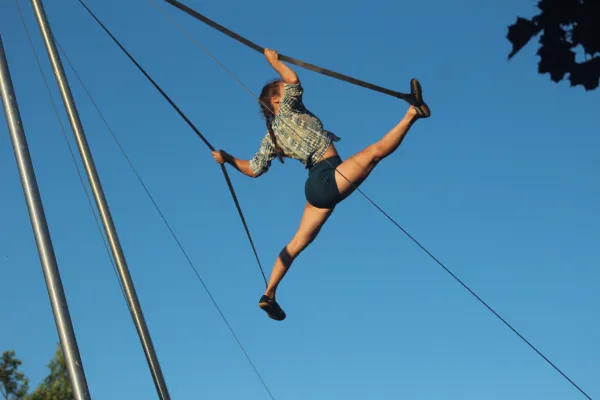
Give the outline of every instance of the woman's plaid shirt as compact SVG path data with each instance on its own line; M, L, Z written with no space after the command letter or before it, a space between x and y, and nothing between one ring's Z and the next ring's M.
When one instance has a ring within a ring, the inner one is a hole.
M303 91L301 84L284 84L284 93L280 105L279 112L273 121L272 126L278 145L283 151L286 157L297 159L309 169L323 156L332 141L336 142L341 139L331 132L324 130L322 122L304 106L302 99ZM258 151L250 161L250 167L257 177L268 171L272 161L276 156L274 145L267 131Z

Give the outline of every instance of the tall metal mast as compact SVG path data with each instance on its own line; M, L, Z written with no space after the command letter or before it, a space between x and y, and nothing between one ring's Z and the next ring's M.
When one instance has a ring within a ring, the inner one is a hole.
M99 210L103 225L107 235L111 250L117 265L118 273L123 287L133 320L139 336L160 400L171 400L166 384L141 308L127 264L116 230L87 141L59 54L58 54L54 40L43 5L41 0L31 0L36 17L63 100L76 140L97 206Z
M76 400L91 400L73 327L55 255L31 158L21 119L16 97L1 36L0 37L0 89L2 101L24 192L29 212L31 222L55 320L73 391Z

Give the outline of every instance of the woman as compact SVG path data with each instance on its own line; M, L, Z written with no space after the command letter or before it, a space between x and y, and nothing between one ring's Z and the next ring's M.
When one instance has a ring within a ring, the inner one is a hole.
M303 89L295 72L279 60L276 50L265 49L264 53L268 62L279 74L281 79L270 82L263 88L259 102L266 122L267 132L257 153L251 160L240 160L222 150L211 153L218 164L228 163L247 176L257 178L268 170L275 156L283 163L283 157L298 159L309 171L305 186L306 204L299 228L292 240L284 247L276 261L266 291L259 301L259 306L273 319L281 321L287 316L275 300L277 287L295 259L316 237L338 203L351 194L369 175L378 163L396 150L411 126L417 119L430 117L430 110L423 101L420 85L416 79L411 79L411 105L402 120L377 142L344 161L339 156L333 143L340 139L334 134L323 129L322 122L305 108L302 99Z

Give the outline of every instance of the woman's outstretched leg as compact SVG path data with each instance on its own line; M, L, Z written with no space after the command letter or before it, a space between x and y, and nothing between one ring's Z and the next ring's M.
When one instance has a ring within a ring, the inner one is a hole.
M289 269L296 257L316 238L322 227L332 213L334 209L320 209L313 206L307 202L304 211L298 230L292 240L283 248L275 262L268 286L264 295L259 302L259 306L267 312L271 318L281 320L285 318L285 313L280 308L275 301L276 291L279 284Z
M391 154L398 148L414 122L419 118L416 109L411 105L402 120L381 139L343 162L338 166L335 176L337 187L343 199L349 196L370 174L379 162Z

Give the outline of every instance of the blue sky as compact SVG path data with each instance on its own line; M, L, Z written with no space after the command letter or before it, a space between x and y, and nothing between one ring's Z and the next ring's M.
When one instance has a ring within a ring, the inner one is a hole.
M419 77L434 116L417 123L398 151L380 165L362 188L367 193L594 398L600 395L599 263L598 258L600 207L598 111L600 92L586 92L538 75L534 43L508 63L510 44L504 36L517 15L530 16L536 11L532 3L425 0L419 3L382 1L337 3L312 0L291 4L267 0L259 2L192 2L185 3L255 42L289 55L390 88L407 91L410 77ZM160 206L277 399L580 399L579 393L358 194L353 195L338 208L314 244L297 260L277 295L289 318L281 324L268 319L256 306L264 286L224 180L205 146L75 1L46 0L45 6L57 40L63 45ZM141 347L13 2L1 2L1 31L91 393L95 399L157 398ZM65 66L172 398L267 399L267 395L74 77ZM253 156L265 131L256 101L147 2L89 1L89 5L214 144L243 159ZM0 334L0 350L15 349L34 386L44 377L58 338L5 123L0 123L0 302L3 306ZM336 147L345 158L381 137L404 114L406 103L308 71L298 70L305 89L305 102L342 141ZM270 271L274 258L295 232L302 212L305 169L291 159L255 181L230 171L265 269ZM261 56L163 3L158 3L256 93L274 74ZM27 23L49 78L52 74L29 2L21 1ZM69 126L60 102L62 122ZM52 93L60 100L52 77Z

